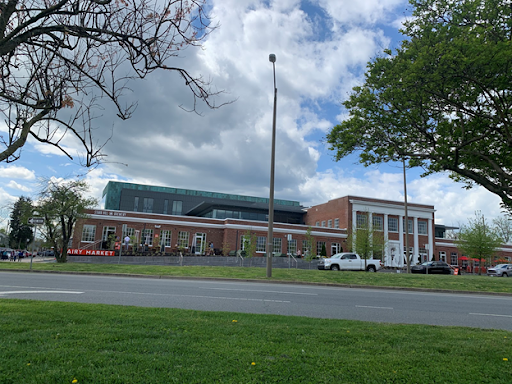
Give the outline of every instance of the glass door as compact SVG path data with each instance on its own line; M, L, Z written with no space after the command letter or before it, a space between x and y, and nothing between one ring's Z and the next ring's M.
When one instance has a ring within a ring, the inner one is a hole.
M116 227L105 226L103 229L102 240L102 249L113 249L114 242L116 241L115 233L116 231Z
M204 233L197 233L195 234L194 247L195 248L193 251L196 255L200 255L204 252L206 244L206 234Z

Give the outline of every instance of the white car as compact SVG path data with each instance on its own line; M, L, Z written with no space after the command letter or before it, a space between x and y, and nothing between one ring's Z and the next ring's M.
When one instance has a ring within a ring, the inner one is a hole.
M487 273L488 276L507 277L512 277L512 264L499 264L494 267L490 268L488 268Z

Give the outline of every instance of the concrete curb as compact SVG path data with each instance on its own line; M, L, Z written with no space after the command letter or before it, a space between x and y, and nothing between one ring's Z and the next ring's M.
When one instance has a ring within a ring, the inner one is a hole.
M512 297L512 293L502 292L461 291L457 290L450 290L430 288L399 287L381 286L369 286L349 284L323 283L287 281L278 280L243 279L188 276L152 275L112 273L86 272L74 271L52 271L36 270L0 269L0 272L13 272L36 273L61 274L74 275L106 276L117 277L147 278L154 279L198 280L205 280L233 282L238 281L260 283L266 283L290 285L298 285L321 286L345 288L358 289L364 289L387 290L420 292L435 293L464 294L491 296L501 296Z

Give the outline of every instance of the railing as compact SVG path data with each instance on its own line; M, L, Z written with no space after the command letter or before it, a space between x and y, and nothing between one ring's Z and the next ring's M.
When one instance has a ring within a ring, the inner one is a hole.
M292 263L295 262L295 268L298 268L298 261L290 252L288 255L288 268L290 268L290 264ZM292 261L293 258L293 262Z
M103 240L99 239L101 240L96 241L92 243L90 243L84 246L79 248L80 249L88 249L92 247L96 248L95 247L95 246L103 241Z

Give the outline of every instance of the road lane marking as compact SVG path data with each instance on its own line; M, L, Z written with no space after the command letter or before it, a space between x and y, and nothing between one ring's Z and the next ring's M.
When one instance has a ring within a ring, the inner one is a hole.
M218 290L227 291L246 292L267 293L289 294L298 295L318 296L318 294L316 293L290 292L286 291L281 291L261 290L252 290L242 289L222 288L212 288L208 287L207 290Z
M363 308L380 309L389 309L393 310L393 307L386 307L370 306L366 306L356 305L357 308Z
M512 318L512 315L508 315L494 314L476 313L468 313L471 315L486 316L499 317L503 317Z
M97 292L111 293L124 294L137 295L160 296L185 297L186 298L200 298L228 300L249 301L266 302L287 303L291 303L291 301L282 300L266 299L241 298L225 297L221 297L202 295L185 295L181 294L159 293L145 293L141 292L119 291L94 291ZM92 292L91 290L87 292Z
M51 291L6 291L0 292L0 295L15 294L28 294L47 293L54 293L73 294L82 294L85 292L69 291L57 291L53 290Z

